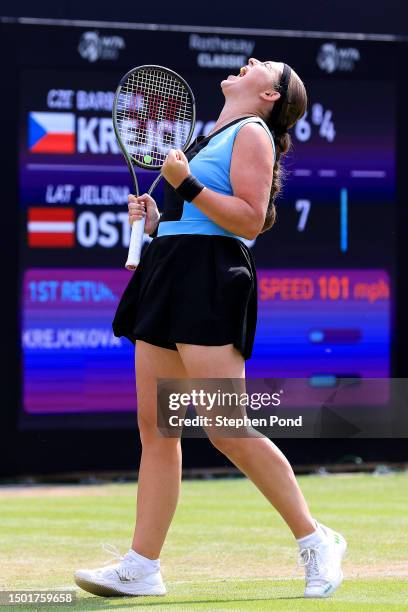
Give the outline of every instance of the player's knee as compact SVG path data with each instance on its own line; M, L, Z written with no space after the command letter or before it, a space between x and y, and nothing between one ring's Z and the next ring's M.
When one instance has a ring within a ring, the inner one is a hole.
M226 456L235 455L240 451L242 445L241 442L242 442L240 438L224 437L215 437L211 436L210 439L211 442L214 447Z
M148 417L142 416L139 412L138 417L138 424L141 441L143 445L151 443L155 441L159 437L159 433L155 416Z
M138 417L138 424L141 443L143 448L150 448L154 446L159 450L159 449L163 448L163 450L175 448L180 444L180 439L176 437L172 438L164 435L163 434L158 427L156 418L150 417L144 417L139 414Z

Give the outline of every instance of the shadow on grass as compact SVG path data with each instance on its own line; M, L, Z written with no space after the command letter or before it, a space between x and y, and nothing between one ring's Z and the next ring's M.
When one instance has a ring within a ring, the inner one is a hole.
M304 600L304 596L299 596L255 597L231 599L194 599L184 600L186 599L169 600L165 598L151 600L141 596L128 598L128 597L97 598L82 598L76 600L75 608L79 608L83 607L87 610L108 609L115 609L116 605L119 609L138 606L172 606L187 605L191 606L195 604L227 604L231 603L236 604L250 602L297 600Z

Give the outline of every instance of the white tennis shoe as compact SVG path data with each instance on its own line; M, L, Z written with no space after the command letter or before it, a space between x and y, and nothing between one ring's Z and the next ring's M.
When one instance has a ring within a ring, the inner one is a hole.
M130 552L122 557L113 547L105 547L105 550L109 550L118 559L118 563L92 570L85 569L81 569L75 572L74 576L76 584L82 589L95 595L104 597L117 596L132 596L165 595L166 589L161 575L159 563L152 562L152 565L142 563L134 558Z
M299 564L305 568L305 581L306 583L304 595L305 598L325 598L330 596L339 587L343 580L343 573L341 567L342 560L347 548L347 543L343 536L327 527L318 524L325 537L317 544L312 547L307 547L300 550L299 557Z

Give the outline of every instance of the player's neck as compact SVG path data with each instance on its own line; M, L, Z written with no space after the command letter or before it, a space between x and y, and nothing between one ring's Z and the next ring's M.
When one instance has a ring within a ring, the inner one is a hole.
M244 117L253 116L257 116L257 114L253 109L249 110L245 110L242 106L230 104L226 102L211 132L211 134L220 129L229 123L236 120Z

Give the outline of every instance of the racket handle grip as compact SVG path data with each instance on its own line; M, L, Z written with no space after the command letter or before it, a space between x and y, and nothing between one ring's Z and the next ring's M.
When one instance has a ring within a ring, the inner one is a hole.
M141 219L133 222L132 227L129 247L128 256L125 266L127 270L133 271L135 270L140 261L141 254L142 248L144 231L145 223L145 218Z

